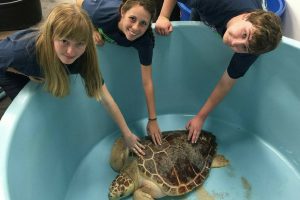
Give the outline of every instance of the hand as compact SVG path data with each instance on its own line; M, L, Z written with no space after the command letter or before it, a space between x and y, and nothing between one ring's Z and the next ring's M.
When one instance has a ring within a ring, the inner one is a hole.
M93 32L93 38L96 45L103 46L105 42L102 37L100 33L96 30L94 31Z
M158 143L160 146L162 142L161 139L161 134L158 124L156 120L149 120L147 126L147 132L150 137L151 135L152 140L156 146Z
M197 114L195 117L188 121L188 123L186 125L186 129L190 130L189 131L188 138L189 141L190 139L192 143L196 143L198 139L201 132L202 127L204 123L204 119L200 117Z
M155 24L155 30L158 34L163 35L165 36L170 34L173 30L172 25L168 18L167 18L163 16L159 16Z
M138 156L144 156L145 154L145 152L143 151L145 148L139 141L141 140L134 134L132 133L130 134L124 138L126 145L126 146Z

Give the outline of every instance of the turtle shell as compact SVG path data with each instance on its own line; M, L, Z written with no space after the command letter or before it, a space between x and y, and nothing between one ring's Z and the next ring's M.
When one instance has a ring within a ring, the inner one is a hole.
M192 144L188 139L188 132L186 130L178 131L168 131L162 133L162 145L154 145L150 138L143 141L143 145L145 145L145 150L146 156L137 158L139 172L160 186L165 193L170 196L175 196L184 194L203 184L209 173L212 161L215 155L217 146L215 136L211 133L206 131L202 131L196 144Z

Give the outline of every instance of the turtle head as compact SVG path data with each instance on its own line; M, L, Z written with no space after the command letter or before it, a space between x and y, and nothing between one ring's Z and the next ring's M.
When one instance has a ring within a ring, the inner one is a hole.
M133 193L135 188L133 180L125 173L122 173L116 177L112 183L109 189L109 193L108 196L109 200L117 200L125 197Z

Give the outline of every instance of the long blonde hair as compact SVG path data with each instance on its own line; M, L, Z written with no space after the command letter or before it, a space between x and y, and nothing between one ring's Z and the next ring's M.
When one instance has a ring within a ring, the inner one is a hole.
M37 60L41 67L44 74L46 90L55 96L60 97L66 96L69 92L70 88L69 78L68 75L69 73L66 67L59 59L54 49L54 45L53 43L55 39L68 39L78 41L83 41L86 45L86 50L78 59L80 66L80 74L84 82L86 91L88 96L94 97L98 100L102 99L100 93L102 85L102 77L99 69L95 44L94 44L92 35L93 31L93 26L86 12L75 4L64 3L55 7L50 13L48 17L40 29L40 34L37 39L36 48Z

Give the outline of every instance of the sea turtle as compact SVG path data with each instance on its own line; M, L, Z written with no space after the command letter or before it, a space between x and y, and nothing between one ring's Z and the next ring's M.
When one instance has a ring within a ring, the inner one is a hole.
M197 143L193 144L187 140L187 130L180 130L176 131L167 131L162 133L162 145L154 145L149 137L141 142L145 147L145 151L146 155L139 157L129 153L129 151L125 146L122 139L118 139L115 143L112 149L110 161L111 167L116 171L120 173L113 181L109 189L109 199L112 200L120 199L133 193L133 200L150 200L167 196L179 196L185 194L202 185L209 173L211 167L221 167L227 165L228 161L221 155L216 155L216 140L214 135L207 131L202 131Z

